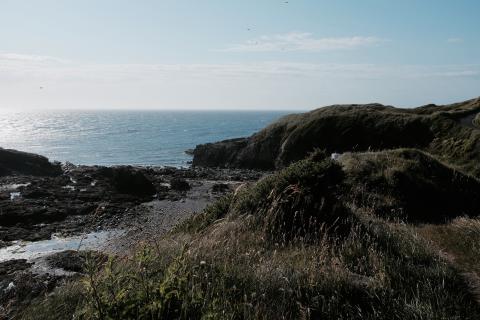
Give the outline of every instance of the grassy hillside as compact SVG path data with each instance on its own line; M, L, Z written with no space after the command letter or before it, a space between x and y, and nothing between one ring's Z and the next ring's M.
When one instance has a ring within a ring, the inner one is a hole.
M73 284L32 305L22 316L26 319L38 319L40 314L46 319L80 318L89 319L380 319L480 319L480 308L463 272L469 265L454 263L438 250L448 242L452 224L464 221L467 226L475 225L474 219L455 217L477 212L478 204L471 195L479 190L479 181L455 170L420 150L403 149L388 151L344 154L337 162L329 159L326 152L319 151L251 185L245 185L179 226L166 236L140 249L134 257L122 259L113 258L102 268L91 262L81 284ZM480 239L480 228L467 228L461 234L470 232ZM459 210L449 210L447 197L451 197ZM459 254L462 250L451 244L446 248ZM445 227L443 234L428 228ZM479 252L466 249L473 257Z
M399 219L411 222L442 223L458 216L476 216L480 211L480 183L476 178L466 175L452 167L441 162L423 151L412 149L399 149L377 152L353 153L346 153L339 157L338 162L342 164L347 176L347 182L350 188L349 196L357 206L370 206L375 207L375 213L389 219Z
M412 109L401 109L378 104L358 105L336 105L322 108L306 113L286 116L250 137L197 146L194 152L193 164L200 166L240 167L266 169L282 168L295 161L301 160L316 148L324 149L328 152L355 152L371 150L373 151L403 147L418 148L431 153L465 171L478 176L480 172L480 168L477 160L480 156L480 130L476 127L474 118L480 111L480 100L476 99L455 104L442 106L430 105Z

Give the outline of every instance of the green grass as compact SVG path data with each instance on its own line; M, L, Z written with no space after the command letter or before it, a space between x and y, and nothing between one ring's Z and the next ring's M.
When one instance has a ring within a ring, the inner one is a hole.
M207 206L202 212L196 215L190 219L188 219L181 224L175 227L173 231L180 232L191 233L195 233L199 232L207 227L217 220L221 219L228 213L232 200L232 195L230 194L225 196L224 196L212 204Z
M74 315L82 308L86 301L85 289L82 283L74 280L56 289L50 294L47 296L42 296L34 300L15 318L29 320L72 319Z
M413 222L419 222L442 223L456 217L464 215L477 215L480 211L480 198L476 195L480 194L480 180L465 174L453 167L441 162L434 157L422 151L413 149L398 149L379 152L347 153L341 156L339 160L347 176L346 183L349 187L347 194L357 206L373 208L374 213L383 217L393 219L401 219Z
M476 319L480 314L477 304L470 295L462 279L454 269L428 249L421 239L415 237L411 232L398 225L386 225L378 222L365 229L365 225L359 226L347 238L340 242L321 241L312 246L290 245L271 249L262 242L260 234L246 234L238 241L228 241L228 233L238 235L238 225L217 227L215 234L209 233L209 238L197 239L200 243L179 249L169 258L146 249L128 261L115 261L100 273L86 277L83 292L85 304L76 313L78 318L95 319L200 319L204 318L221 319L274 319L284 317L288 319L306 318L343 319Z
M359 105L337 105L324 107L305 113L285 116L252 136L243 140L241 144L226 141L201 146L195 150L194 163L209 166L227 166L264 169L276 169L285 167L292 163L303 159L316 148L324 149L329 153L376 151L399 148L416 148L428 152L470 174L480 177L480 130L463 125L461 119L466 116L480 112L480 99L444 106L433 105L411 109L394 108L377 104Z
M478 113L475 117L473 121L473 123L476 127L480 128L480 113Z
M463 217L454 220L450 223L439 225L422 225L418 227L418 232L426 238L432 241L438 249L445 253L452 262L463 271L468 272L474 272L480 275L480 265L478 262L480 258L480 220L477 218L467 218Z
M64 309L63 317L53 312L50 319L63 318L90 319L405 319L480 319L480 308L459 272L409 225L384 219L374 214L365 214L365 208L356 206L346 194L350 189L348 171L336 163L317 155L296 163L212 205L202 214L192 218L176 228L153 246L141 249L135 256L124 259L112 259L100 272L95 265L89 267L80 288L73 294L55 293L42 302L44 313L58 301L66 301L72 296L72 307ZM39 311L38 304L25 311L25 319Z

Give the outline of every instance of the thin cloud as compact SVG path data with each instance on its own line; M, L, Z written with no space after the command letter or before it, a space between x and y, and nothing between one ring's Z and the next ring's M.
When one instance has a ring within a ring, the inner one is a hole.
M143 108L231 108L267 106L279 108L290 108L296 106L326 105L346 100L356 102L383 101L398 101L402 104L418 105L426 103L421 97L433 96L440 101L453 95L459 95L458 89L442 90L437 88L449 88L453 80L466 83L467 87L461 94L469 96L476 92L480 78L480 65L443 65L435 66L368 64L329 64L283 61L195 64L99 64L78 62L55 58L34 58L21 54L1 54L0 59L0 87L2 91L0 98L0 108L7 107L20 109L28 107L33 108L131 108L139 106ZM417 92L417 96L410 94L405 96L405 92Z
M21 62L26 62L49 63L68 63L69 61L67 60L49 56L33 55L29 54L9 53L4 52L0 52L0 61Z
M284 34L279 34L271 36L264 36L254 39L249 40L244 43L232 45L217 51L228 52L274 52L285 51L290 52L294 51L317 52L335 50L345 50L376 45L386 40L370 36L334 37L314 38L311 33L305 33L291 32Z
M270 61L246 63L214 64L100 64L78 63L55 57L37 56L13 53L0 53L0 80L25 79L23 80L41 79L54 81L59 80L70 82L81 81L115 82L145 80L143 81L170 80L188 81L196 79L253 78L304 77L366 79L386 79L390 78L407 79L417 78L474 77L480 76L480 65L439 65L435 66L407 65L357 64L327 64L281 61Z
M462 43L464 42L463 38L453 37L452 38L448 38L447 41L448 43L459 44L457 43Z

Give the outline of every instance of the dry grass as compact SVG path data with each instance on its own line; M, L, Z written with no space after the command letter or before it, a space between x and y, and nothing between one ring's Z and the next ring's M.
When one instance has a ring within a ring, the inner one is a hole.
M376 215L391 219L402 219L411 222L419 222L442 223L456 217L464 215L477 215L480 210L480 181L438 160L434 157L424 152L413 149L398 149L379 152L349 153L342 155L339 159L347 176L346 183L352 191L348 194L356 206L373 207Z
M437 106L433 105L412 109L401 109L377 104L359 105L337 105L320 108L307 113L285 116L252 136L241 140L227 141L199 146L195 151L194 164L209 166L227 166L264 169L282 168L296 161L303 159L316 148L324 149L328 152L354 152L400 148L417 148L435 155L442 160L450 163L475 176L480 177L480 166L478 162L480 155L480 131L467 126L460 120L464 117L480 112L480 100L476 99L446 106Z
M184 223L156 244L139 250L136 256L123 260L113 260L100 272L92 265L83 281L84 285L78 293L82 298L71 311L76 318L93 319L386 319L480 319L480 308L466 286L461 275L434 251L408 224L387 221L373 215L364 215L365 209L348 202L350 198L341 196L345 190L344 177L339 165L329 160L314 157L297 163L210 207L202 214ZM463 230L466 235L477 230L468 222L468 228L458 220L455 225ZM42 306L51 306L55 299L50 297ZM33 315L28 309L25 315Z
M447 255L462 271L469 272L475 272L480 276L480 265L478 262L480 258L480 220L476 218L463 218L458 218L447 224L437 225L423 225L418 227L418 232L427 239L431 240L436 247Z

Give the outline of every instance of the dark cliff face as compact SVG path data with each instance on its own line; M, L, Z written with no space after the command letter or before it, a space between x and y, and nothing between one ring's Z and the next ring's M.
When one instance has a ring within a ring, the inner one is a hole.
M227 165L227 163L234 163L236 158L238 157L238 152L242 150L247 146L248 142L248 138L240 138L238 139L234 139L222 141L221 142L198 145L193 152L194 156L193 163L194 166L217 167L223 167Z
M19 174L39 176L57 176L63 173L59 163L51 163L46 157L30 153L0 148L0 176L15 174Z
M338 152L376 150L399 148L417 148L448 157L454 153L456 158L463 163L479 151L470 146L480 139L475 132L479 131L469 122L466 126L463 120L480 110L480 100L476 99L452 105L444 106L430 105L413 109L401 109L378 104L356 105L336 105L322 108L306 113L286 116L250 137L200 145L195 148L193 166L253 168L251 169L277 169L304 158L315 149L322 149L328 152Z

